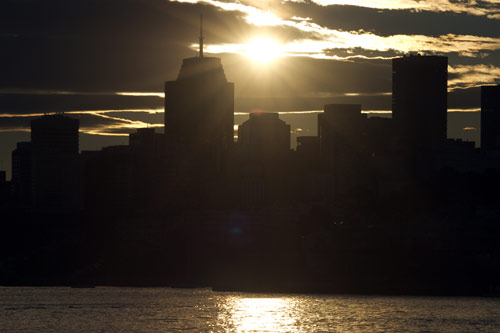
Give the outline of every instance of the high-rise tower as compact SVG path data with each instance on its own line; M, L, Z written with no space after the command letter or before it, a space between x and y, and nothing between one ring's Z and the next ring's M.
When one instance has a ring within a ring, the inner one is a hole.
M481 149L486 151L489 150L500 150L500 85L496 86L482 86L481 89Z
M422 56L418 55L392 59L392 106L393 118L400 137L407 143L421 145L438 145L444 142L447 136L447 57L441 56Z
M31 181L32 199L34 208L43 210L60 212L77 211L81 208L81 177L78 150L79 152L79 120L67 117L61 114L47 115L31 121L31 148L32 152L31 167Z
M276 159L278 155L287 153L290 149L290 126L280 119L278 113L268 113L256 112L250 114L250 118L238 127L238 142L242 147L250 152L254 156L267 156Z
M234 84L226 80L220 58L203 56L203 29L201 16L200 23L199 53L198 57L184 59L177 80L165 82L165 136L168 160L167 166L165 171L166 185L171 196L167 201L172 203L182 197L181 204L190 207L213 206L226 201L222 198L224 194L226 171L230 149L234 143Z
M173 146L179 151L183 151L192 155L200 154L215 162L225 153L233 142L234 94L234 84L226 80L220 58L210 57L205 57L203 53L203 37L202 22L200 17L200 48L198 57L184 59L177 80L165 82L165 134L168 144Z

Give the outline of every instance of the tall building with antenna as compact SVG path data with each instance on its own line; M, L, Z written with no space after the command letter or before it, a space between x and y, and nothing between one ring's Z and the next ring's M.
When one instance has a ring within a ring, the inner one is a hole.
M228 82L223 69L220 58L212 57L206 57L203 52L204 43L202 16L200 19L199 55L196 57L184 59L176 81L166 81L165 86L165 137L169 152L176 155L171 159L173 164L186 163L186 165L177 169L192 169L193 173L203 175L199 177L209 178L213 175L222 174L229 150L234 143L234 132L233 128L234 116L234 83Z
M199 54L200 58L203 58L203 38L204 40L203 33L203 17L201 13L200 16L200 28L199 45Z
M192 152L201 152L213 154L222 154L233 142L234 100L234 83L227 82L220 58L210 57L205 57L203 53L203 31L202 18L200 18L199 56L183 60L181 69L175 81L167 81L165 85L165 135L168 141L180 149Z

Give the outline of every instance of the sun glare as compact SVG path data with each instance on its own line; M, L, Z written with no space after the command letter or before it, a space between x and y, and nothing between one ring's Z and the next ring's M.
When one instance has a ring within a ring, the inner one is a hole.
M300 303L290 298L281 297L277 298L272 297L266 298L240 297L236 297L225 298L225 302L221 304L221 310L219 314L219 322L227 331L242 332L285 332L300 331L301 320L300 315Z
M269 39L255 39L247 43L245 50L245 55L252 60L259 63L267 63L272 61L279 57L283 54L282 50L282 46L277 42Z

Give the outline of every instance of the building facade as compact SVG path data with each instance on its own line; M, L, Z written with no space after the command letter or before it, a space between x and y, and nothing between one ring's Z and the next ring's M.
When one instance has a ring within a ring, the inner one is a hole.
M234 100L234 84L226 80L220 58L208 57L185 58L177 80L165 82L165 137L172 149L180 151L189 151L191 155L201 155L216 165L220 163L219 159L226 154L233 142Z
M50 212L71 212L80 210L82 206L82 190L81 177L82 171L79 156L79 120L68 117L61 114L46 115L31 122L31 139L32 155L31 176L32 204L34 209Z
M241 147L254 155L261 155L276 156L276 154L280 154L287 153L290 149L290 126L280 119L278 113L254 112L256 113L250 113L250 118L238 127L238 142Z
M418 55L392 59L392 106L393 118L397 132L401 139L412 146L428 146L442 145L447 137L447 71L448 61L446 56L423 56Z
M225 182L230 152L234 144L234 84L227 81L220 58L203 56L203 32L200 30L200 51L198 57L184 59L177 80L165 82L165 128L166 158L169 162L169 167L166 171L167 180L165 185L176 197L183 198L183 202L192 207L201 207L221 202L225 192ZM176 179L184 179L180 184Z
M485 151L498 150L500 147L500 85L495 86L482 86L481 89L481 149Z

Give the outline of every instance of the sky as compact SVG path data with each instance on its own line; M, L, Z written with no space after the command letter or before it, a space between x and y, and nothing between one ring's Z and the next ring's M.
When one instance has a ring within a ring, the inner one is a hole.
M197 55L201 12L203 16L205 55L220 57L228 80L235 83L235 123L241 123L253 109L282 112L280 117L292 125L292 141L299 135L316 135L316 113L329 103L356 103L372 115L391 115L391 58L410 54L448 56L448 137L479 141L480 86L500 83L500 0L288 0L206 1L188 0L2 0L0 8L0 170L7 170L10 178L10 155L18 141L29 141L29 122L44 113L61 111L80 120L80 149L93 150L109 145L127 144L129 133L137 128L149 126L163 130L163 82L176 79L183 59Z

